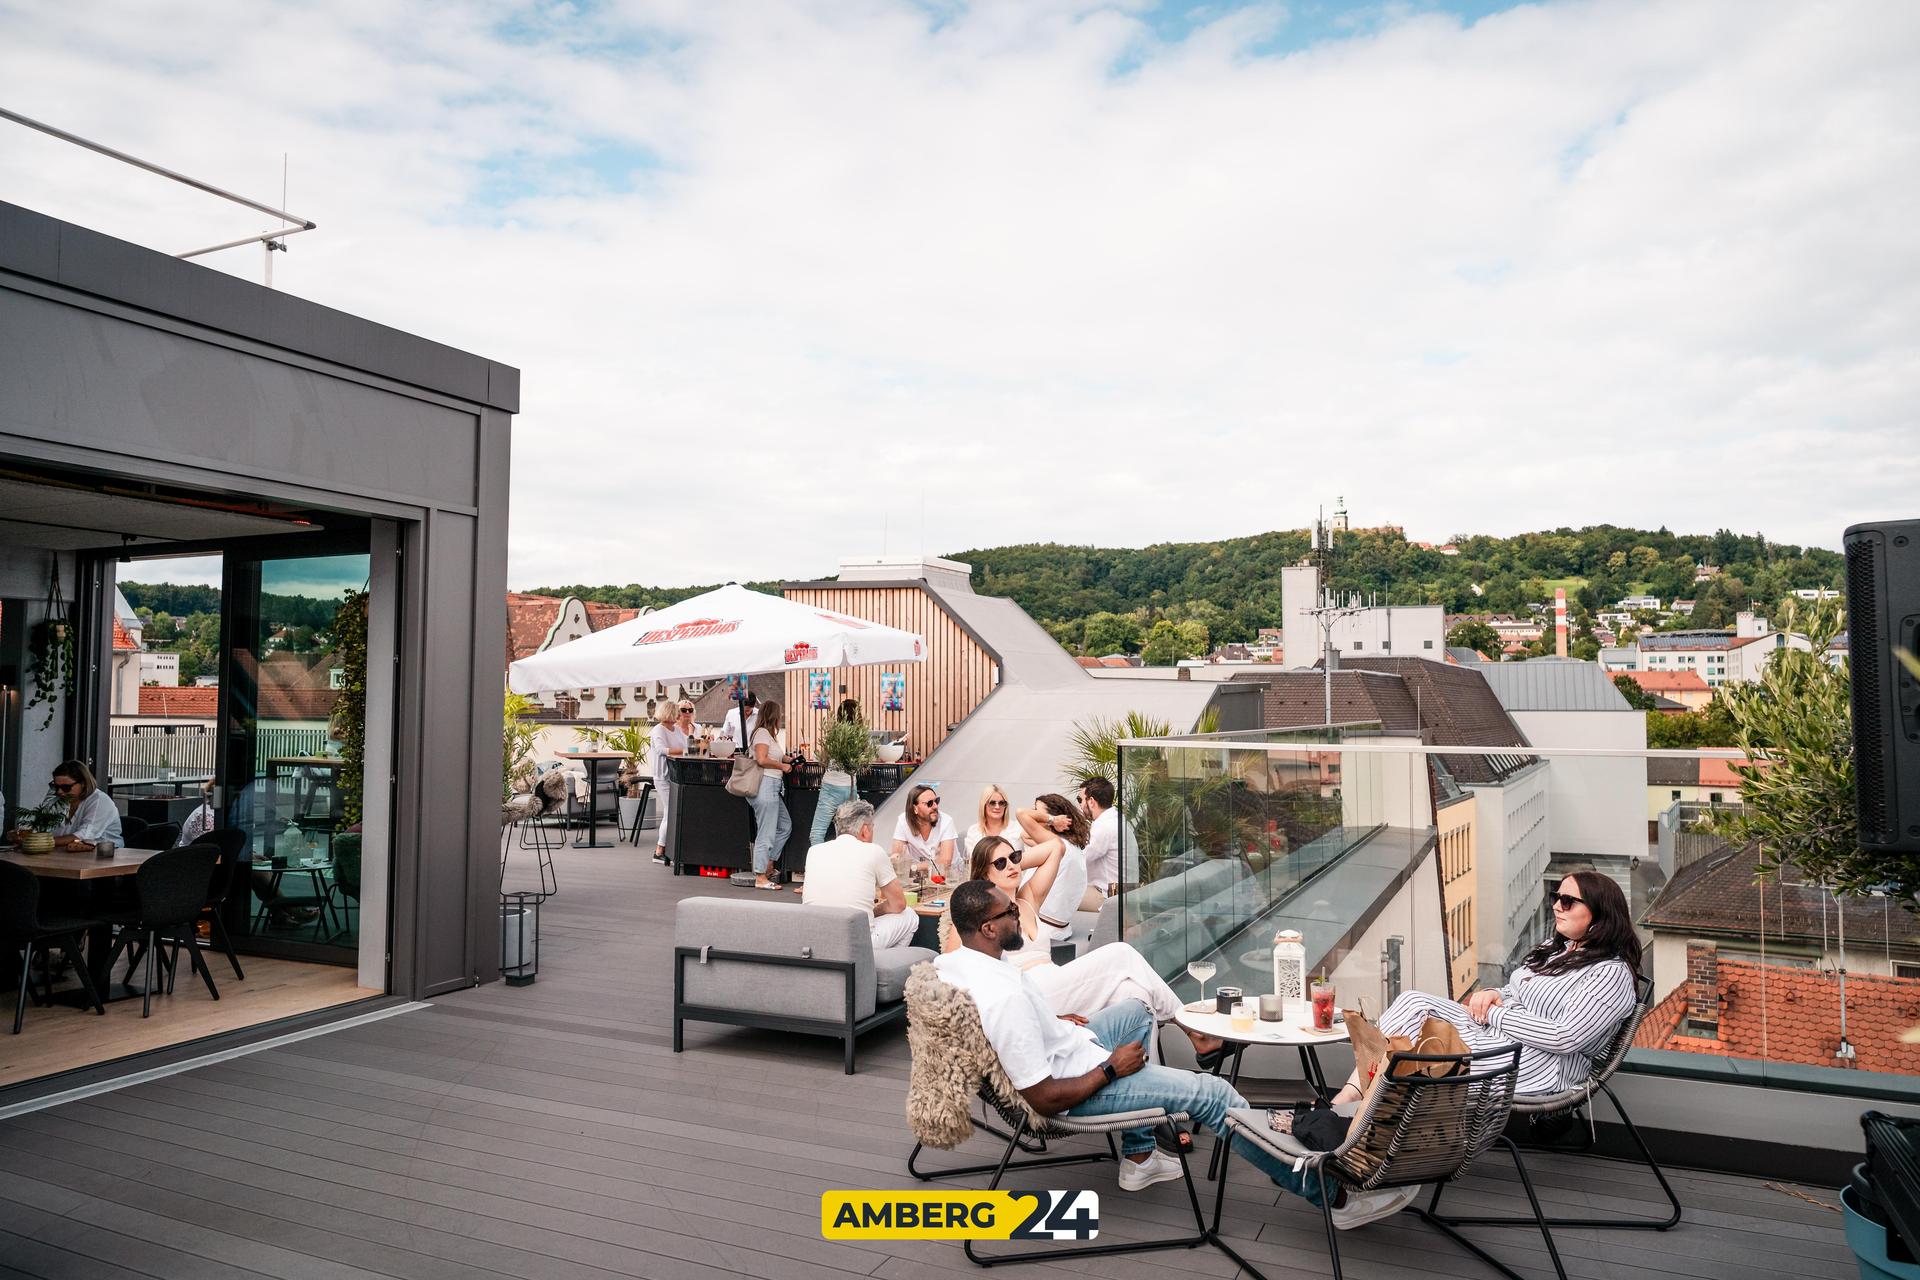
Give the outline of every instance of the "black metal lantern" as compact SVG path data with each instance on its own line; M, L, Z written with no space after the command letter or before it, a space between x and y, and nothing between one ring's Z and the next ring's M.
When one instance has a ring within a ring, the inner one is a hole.
M523 986L533 983L537 975L539 956L539 914L544 895L538 892L523 891L502 894L500 908L500 972L508 985Z

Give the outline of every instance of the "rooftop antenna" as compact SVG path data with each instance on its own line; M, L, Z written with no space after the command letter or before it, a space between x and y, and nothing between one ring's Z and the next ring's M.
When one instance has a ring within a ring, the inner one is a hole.
M4 119L209 194L279 219L282 224L278 229L172 255L183 260L256 243L265 244L267 257L266 284L271 288L271 252L287 250L283 240L290 235L317 229L316 223L126 153L1 107L0 119ZM283 152L283 205L285 185L285 156Z

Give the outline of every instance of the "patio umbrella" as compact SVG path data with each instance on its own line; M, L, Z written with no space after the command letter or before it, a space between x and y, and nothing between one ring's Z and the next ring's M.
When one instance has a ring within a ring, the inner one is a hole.
M710 677L718 672L745 675L776 671L925 661L925 643L920 635L731 584L510 664L508 687L519 694ZM744 682L736 692L745 726Z

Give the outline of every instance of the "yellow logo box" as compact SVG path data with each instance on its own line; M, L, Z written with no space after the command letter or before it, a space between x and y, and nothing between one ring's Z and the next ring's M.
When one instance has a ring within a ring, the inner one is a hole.
M969 1192L965 1191L830 1191L821 1195L822 1237L829 1240L969 1240L998 1241L1091 1240L1098 1236L1099 1200L1096 1191Z

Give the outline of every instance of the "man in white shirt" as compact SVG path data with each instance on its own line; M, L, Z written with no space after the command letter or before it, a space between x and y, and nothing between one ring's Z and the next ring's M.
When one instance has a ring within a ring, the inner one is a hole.
M876 951L910 944L919 922L916 914L906 910L905 893L886 851L873 843L874 807L866 801L852 800L838 806L833 817L836 839L809 848L802 904L858 907L870 913L872 944Z
M743 701L747 711L744 733L741 727L741 705L738 701L729 709L723 718L720 733L737 744L744 744L751 741L751 736L758 724L757 695L749 692Z
M1148 1064L1144 1046L1155 1025L1144 1004L1125 1000L1086 1020L1073 1015L1054 1016L1028 975L1001 957L1023 945L1018 908L1006 894L986 881L967 881L951 894L952 925L963 945L933 962L942 980L970 994L978 1010L984 1032L1013 1084L1037 1113L1082 1118L1151 1109L1180 1112L1220 1134L1228 1109L1247 1107L1246 1101L1221 1077ZM1183 1176L1182 1162L1156 1148L1151 1128L1123 1132L1119 1184L1127 1192ZM1341 1190L1332 1215L1335 1226L1344 1230L1400 1211L1419 1194L1416 1186L1361 1194ZM1232 1149L1267 1174L1276 1185L1317 1203L1314 1183L1263 1149L1238 1138Z
M1119 871L1118 815L1114 809L1114 787L1106 779L1097 777L1086 780L1080 788L1079 802L1090 821L1090 833L1086 848L1087 888L1079 909L1086 911L1097 911L1117 880Z

